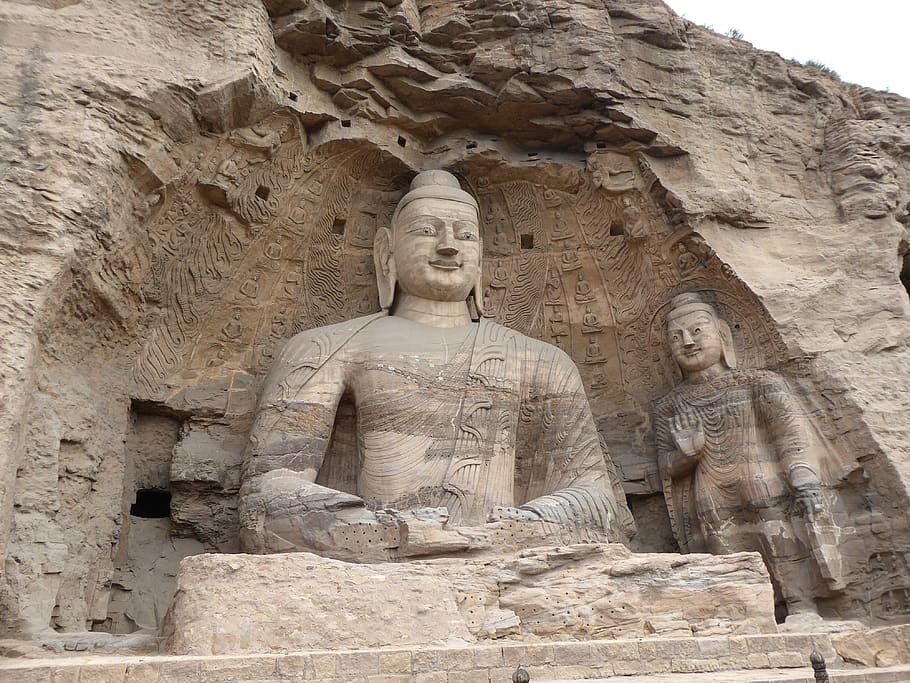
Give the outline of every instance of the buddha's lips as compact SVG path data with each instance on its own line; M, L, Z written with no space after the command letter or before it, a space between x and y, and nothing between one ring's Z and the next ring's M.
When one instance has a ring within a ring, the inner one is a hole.
M430 261L430 264L435 267L443 269L457 269L461 268L461 263L455 260L447 259L435 259Z

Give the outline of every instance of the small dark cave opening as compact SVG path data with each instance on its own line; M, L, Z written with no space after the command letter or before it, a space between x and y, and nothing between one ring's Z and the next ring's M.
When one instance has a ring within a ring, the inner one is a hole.
M136 493L135 503L130 506L130 515L135 517L144 518L170 518L171 491L160 489L139 489Z

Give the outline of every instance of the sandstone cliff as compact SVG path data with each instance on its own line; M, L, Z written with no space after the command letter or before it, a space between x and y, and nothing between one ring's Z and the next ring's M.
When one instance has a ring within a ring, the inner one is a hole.
M368 247L415 169L446 166L479 197L484 213L488 313L502 322L563 346L579 363L603 434L623 475L640 526L639 548L673 549L654 473L649 404L674 381L660 343L660 314L671 294L686 288L711 289L736 330L745 365L776 368L797 386L826 440L861 466L842 487L854 526L852 596L830 604L831 613L887 617L910 613L907 509L910 472L908 289L910 285L910 101L851 85L686 22L657 0L363 0L0 1L0 245L4 257L0 424L0 551L5 555L0 621L11 630L130 630L158 625L169 600L177 560L196 551L235 551L238 467L260 378L278 345L295 331L378 310Z

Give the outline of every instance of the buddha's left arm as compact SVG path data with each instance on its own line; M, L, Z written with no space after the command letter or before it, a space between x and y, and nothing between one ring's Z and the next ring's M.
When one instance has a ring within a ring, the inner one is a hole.
M770 373L758 382L756 400L768 435L775 447L779 462L790 483L797 491L819 487L819 462L809 440L807 419L792 391L782 377Z
M544 403L543 427L536 456L533 460L536 472L528 493L534 497L519 507L535 512L544 520L562 525L577 532L578 540L619 540L621 536L619 510L597 431L577 368L567 356L563 361L550 368Z

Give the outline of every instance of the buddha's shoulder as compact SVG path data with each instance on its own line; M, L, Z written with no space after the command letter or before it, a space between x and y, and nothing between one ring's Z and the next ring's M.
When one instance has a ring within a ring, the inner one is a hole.
M743 371L749 378L749 382L756 386L759 390L766 391L790 393L791 389L790 384L784 376L774 371L765 369L754 369L752 370Z
M527 336L521 332L488 320L484 319L482 323L482 338L484 343L491 344L508 344L524 353L537 361L577 368L576 364L569 355L555 345Z
M772 370L760 368L735 368L729 370L714 382L722 386L765 389L786 389L788 385L784 377Z
M352 344L356 344L359 337L367 334L369 330L388 318L387 313L377 313L325 326L317 327L299 332L288 340L281 354L286 358L297 358L307 356L316 356L325 358Z

